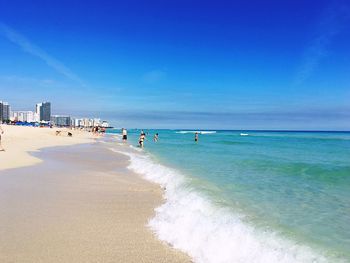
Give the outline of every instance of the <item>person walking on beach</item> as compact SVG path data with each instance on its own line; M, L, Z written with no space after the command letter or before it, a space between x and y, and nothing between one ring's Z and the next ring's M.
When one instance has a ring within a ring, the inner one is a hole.
M122 137L123 141L127 141L127 130L124 128L122 128Z
M154 135L154 139L153 137L154 142L157 142L159 137L158 133L157 133Z
M98 128L100 129L101 136L105 136L104 135L106 131L106 128L102 127Z
M194 138L195 142L198 142L198 132L195 132L195 140Z
M99 134L99 130L98 126L94 127L92 129L93 134L96 136L100 135Z
M1 143L2 135L3 133L4 135L4 132L2 128L1 127L0 125L0 151L5 151L5 150L2 145Z
M139 138L139 147L142 148L144 147L144 141L146 138L146 137L145 133L141 133L140 137Z

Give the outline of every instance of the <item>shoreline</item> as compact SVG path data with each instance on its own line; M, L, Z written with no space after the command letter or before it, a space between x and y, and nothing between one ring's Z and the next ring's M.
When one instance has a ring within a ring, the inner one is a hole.
M180 151L174 151L173 145L181 143L186 146L187 140L193 137L180 135L183 139L179 142L178 138L170 140L177 131L169 131L168 133L162 132L162 142L167 142L163 145L151 144L143 151L135 147L123 147L114 149L116 153L123 153L131 158L129 169L139 174L147 180L161 185L165 193L165 203L156 209L156 216L152 218L149 225L160 239L185 252L191 256L195 262L306 262L341 262L345 254L339 254L319 245L286 235L277 228L270 228L268 232L253 221L245 220L249 214L239 213L237 209L232 209L209 194L216 193L206 186L205 177L201 178L204 184L191 183L191 175L186 173L189 166L178 162L172 161ZM183 161L189 155L184 146L179 159ZM198 151L198 147L189 147L194 155ZM201 173L197 169L197 175ZM205 192L207 188L209 195ZM200 186L204 186L202 191ZM136 139L131 136L132 140Z
M128 158L120 154L113 153L90 138L85 137L79 138L72 143L74 138L64 138L58 145L55 135L50 134L52 141L49 145L38 141L22 145L21 150L27 147L27 152L15 155L11 150L11 158L25 158L25 162L14 162L5 169L0 161L0 230L0 262L126 262L192 262L188 256L159 240L146 225L154 215L154 209L163 203L163 192L159 185L146 181L139 175L127 170ZM26 141L18 138L17 143ZM9 131L5 125L5 133Z

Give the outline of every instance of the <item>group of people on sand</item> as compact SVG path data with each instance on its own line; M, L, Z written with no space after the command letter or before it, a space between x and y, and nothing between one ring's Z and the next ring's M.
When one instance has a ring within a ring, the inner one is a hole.
M103 127L96 126L92 128L92 133L97 136L99 135L103 135L106 131L107 130Z
M144 142L146 139L146 135L147 135L142 129L139 136L138 145L141 149L142 148L144 147ZM126 142L128 137L127 133L127 129L123 128L122 129L122 139L125 143ZM154 137L153 135L153 140L154 142L158 142L159 138L159 134L157 133L155 133ZM195 132L195 136L194 138L195 142L198 142L199 134L198 132Z

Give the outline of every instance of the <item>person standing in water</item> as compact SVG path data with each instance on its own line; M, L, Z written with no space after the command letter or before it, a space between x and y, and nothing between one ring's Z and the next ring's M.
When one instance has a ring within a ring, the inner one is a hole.
M122 137L123 141L127 141L127 130L124 128L122 128Z
M154 142L157 142L159 137L158 133L155 134L153 140L154 138Z
M194 138L195 142L198 142L198 132L195 132L195 140Z
M139 138L139 147L142 148L144 147L144 141L146 137L145 133L141 133L140 137Z
M2 128L1 127L0 125L0 151L5 151L5 150L2 146L1 142L2 136L3 133L4 135L4 132Z

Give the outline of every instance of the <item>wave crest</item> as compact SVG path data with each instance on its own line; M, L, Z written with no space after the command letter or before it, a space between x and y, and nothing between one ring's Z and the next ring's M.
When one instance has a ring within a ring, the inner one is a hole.
M176 131L176 133L183 134L191 133L195 134L193 133L206 134L214 134L217 132L215 131L189 131L185 130L187 131Z
M193 258L195 262L204 263L227 263L236 262L263 263L320 262L327 262L326 258L315 253L310 249L279 237L275 232L263 232L243 222L241 217L226 208L216 206L194 189L190 187L185 176L172 169L155 162L147 155L134 152L124 152L113 149L112 150L126 155L130 157L129 169L139 174L144 178L160 185L164 188L165 203L155 209L156 213L155 217L150 220L148 225L160 240L167 242L175 248L185 252Z

